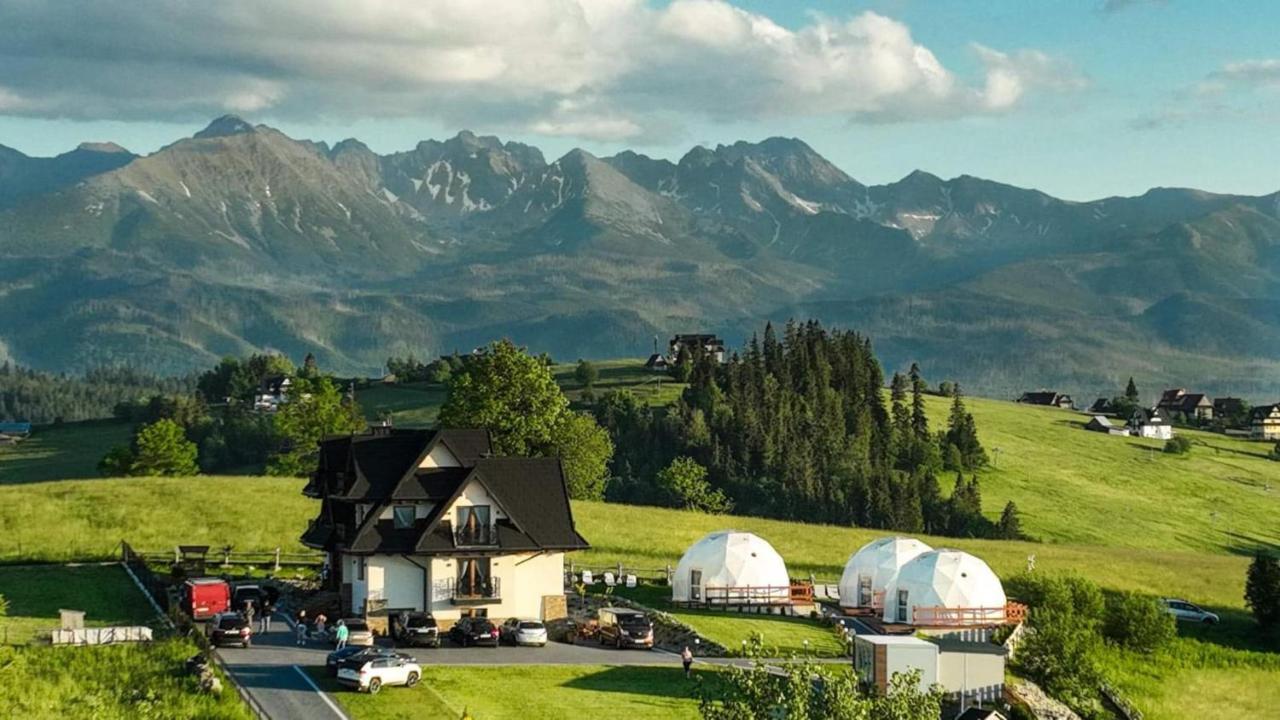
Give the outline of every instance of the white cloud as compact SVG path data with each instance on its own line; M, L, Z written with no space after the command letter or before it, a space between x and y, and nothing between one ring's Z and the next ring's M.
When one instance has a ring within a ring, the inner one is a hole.
M1230 83L1237 83L1251 87L1280 87L1280 59L1270 58L1268 59L1256 59L1227 63L1218 71L1212 74L1209 82Z
M1273 91L1280 90L1280 59L1266 58L1231 62L1210 73L1202 80L1175 93L1162 107L1133 119L1130 124L1134 129L1147 130L1187 124L1194 121L1202 121L1249 118L1258 115L1269 117L1275 114L1266 104L1255 105L1260 91L1270 92L1273 99L1277 97Z
M429 116L448 123L515 128L595 139L620 139L667 130L689 119L727 120L827 116L870 122L949 118L1011 110L1036 90L1061 91L1081 87L1082 79L1068 66L1035 50L999 51L975 45L983 76L963 79L949 70L898 21L869 11L844 19L815 15L795 30L721 0L676 0L662 7L645 0L384 0L356 5L336 0L226 0L216 3L174 3L163 0L104 0L90 4L34 3L0 0L0 57L9 87L0 97L0 113L96 119L195 120L228 111L294 118Z

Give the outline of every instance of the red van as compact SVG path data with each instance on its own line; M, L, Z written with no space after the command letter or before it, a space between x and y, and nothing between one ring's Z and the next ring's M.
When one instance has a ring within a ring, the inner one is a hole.
M230 585L225 581L218 578L195 578L186 580L183 590L183 607L194 619L201 620L207 619L230 609Z

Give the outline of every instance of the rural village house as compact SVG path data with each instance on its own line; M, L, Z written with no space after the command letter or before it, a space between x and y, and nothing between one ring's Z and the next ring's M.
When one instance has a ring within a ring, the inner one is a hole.
M1034 392L1026 392L1019 398L1018 402L1028 404L1058 407L1064 409L1073 409L1074 405L1070 396L1066 394L1049 391L1038 391Z
M1280 441L1280 403L1260 406L1253 409L1250 416L1250 437L1257 440L1275 440Z
M1086 425L1086 429L1092 431L1106 433L1111 435L1126 436L1130 436L1130 430L1127 426L1113 424L1108 417L1101 415L1094 415Z
M687 349L692 355L698 347L706 354L712 356L717 362L722 363L726 362L728 357L724 341L714 334L676 334L669 343L669 360L673 362L678 358L681 349Z
M292 380L288 376L278 375L262 379L259 390L254 399L254 409L263 412L274 412L278 410L280 405L287 401L289 391L292 385Z
M1246 410L1246 404L1241 398L1229 397L1222 397L1213 399L1213 417L1226 420L1230 420L1231 418L1244 415Z
M1174 429L1158 407L1149 410L1141 409L1134 412L1129 421L1128 425L1133 435L1139 437L1165 440L1172 439Z
M445 627L463 616L554 618L564 616L564 552L588 548L586 540L576 531L560 460L552 458L493 457L489 434L482 430L397 430L382 427L370 433L321 441L320 464L303 494L321 500L320 512L302 538L303 544L328 553L330 587L340 592L343 611L371 615L371 623L401 611L428 611Z
M1103 397L1099 397L1088 409L1088 412L1093 415L1109 415L1116 414L1117 410L1111 399Z
M645 368L653 372L666 372L670 369L671 364L665 356L659 353L653 353L647 360L645 364Z
M1183 388L1164 390L1157 406L1169 420L1178 419L1184 422L1211 420L1214 415L1213 403L1204 393L1189 393Z

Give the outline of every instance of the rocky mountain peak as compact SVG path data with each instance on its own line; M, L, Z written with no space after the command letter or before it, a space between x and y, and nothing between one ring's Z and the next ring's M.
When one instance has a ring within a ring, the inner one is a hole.
M127 149L114 142L106 141L108 142L84 142L79 144L76 149L88 152L116 154L131 154Z
M230 136L255 132L255 128L238 116L228 114L215 119L204 129L196 133L193 137L200 139Z

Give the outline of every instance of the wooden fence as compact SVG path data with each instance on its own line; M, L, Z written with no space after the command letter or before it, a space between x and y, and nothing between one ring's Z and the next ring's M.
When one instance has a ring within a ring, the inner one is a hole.
M1027 607L1019 603L1011 602L1001 607L968 607L952 608L941 606L927 607L919 606L912 608L913 625L931 627L958 627L989 624L1017 624L1026 619Z
M237 551L231 545L218 548L210 548L208 554L203 558L206 566L225 567L236 565L249 565L263 567L270 567L277 572L286 567L320 568L323 564L324 554L317 552L285 552L279 547L269 550L259 550ZM185 561L181 546L159 550L137 550L122 541L122 556L126 547L130 555L143 563L162 563L177 564Z

